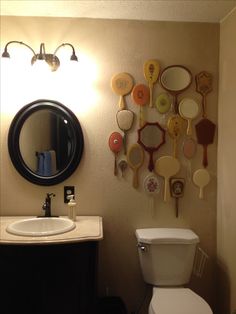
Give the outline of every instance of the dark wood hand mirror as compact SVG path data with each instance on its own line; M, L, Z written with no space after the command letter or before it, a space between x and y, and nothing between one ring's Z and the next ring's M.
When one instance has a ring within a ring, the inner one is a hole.
M154 168L153 155L165 142L165 131L160 125L158 122L153 123L147 122L143 127L138 130L138 143L148 152L150 156L148 168L151 172Z

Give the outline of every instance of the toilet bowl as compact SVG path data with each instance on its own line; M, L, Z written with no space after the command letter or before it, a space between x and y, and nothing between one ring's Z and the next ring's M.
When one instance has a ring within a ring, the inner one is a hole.
M148 314L213 314L212 310L205 300L191 290L187 288L163 288L153 287L153 295L149 306L149 310Z

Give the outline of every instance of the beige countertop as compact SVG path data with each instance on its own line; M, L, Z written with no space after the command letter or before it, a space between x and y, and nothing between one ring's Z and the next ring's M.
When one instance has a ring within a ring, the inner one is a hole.
M27 245L25 244L33 245L37 244L40 245L51 244L70 243L90 241L99 241L103 239L103 235L102 218L98 216L77 216L75 221L76 227L72 230L61 234L46 236L35 237L27 236L20 236L11 234L6 231L6 229L9 224L21 219L34 218L31 216L0 216L0 244L19 244Z

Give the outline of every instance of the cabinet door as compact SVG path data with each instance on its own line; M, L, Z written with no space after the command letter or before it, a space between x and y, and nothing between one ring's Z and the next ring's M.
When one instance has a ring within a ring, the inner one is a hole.
M54 313L61 314L79 314L90 314L94 313L94 306L96 299L96 282L97 260L97 242L84 242L77 244L49 245L43 246L30 246L4 245L0 246L0 279L2 291L0 297L1 311L5 314L15 314L19 313L30 314L50 314Z

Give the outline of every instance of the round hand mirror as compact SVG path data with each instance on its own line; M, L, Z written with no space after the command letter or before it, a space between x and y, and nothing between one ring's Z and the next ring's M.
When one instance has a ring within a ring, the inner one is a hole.
M48 100L37 100L23 107L15 116L10 126L8 137L8 149L11 160L17 171L27 180L35 184L48 186L60 183L70 176L75 170L79 164L82 156L84 144L82 129L78 120L74 113L59 102Z
M163 88L173 95L174 97L174 103L175 113L178 114L178 110L177 95L188 88L190 85L192 81L192 75L190 71L185 67L180 65L173 65L165 68L162 72L160 78L160 82Z

